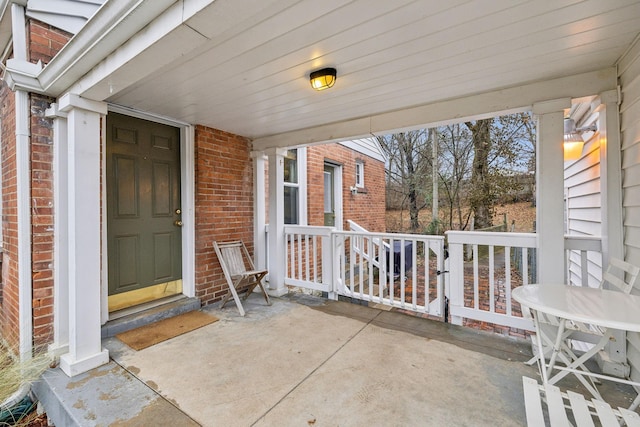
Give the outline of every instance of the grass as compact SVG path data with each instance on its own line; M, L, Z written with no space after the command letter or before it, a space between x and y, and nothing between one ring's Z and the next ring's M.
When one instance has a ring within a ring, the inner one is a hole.
M17 395L20 390L28 389L29 386L38 379L51 363L51 358L44 349L40 350L36 350L31 358L26 357L18 358L11 350L8 346L0 344L0 405L7 404L7 407L0 406L0 426L8 425L23 426L29 425L32 417L30 416L36 404L29 401L22 402L20 397Z

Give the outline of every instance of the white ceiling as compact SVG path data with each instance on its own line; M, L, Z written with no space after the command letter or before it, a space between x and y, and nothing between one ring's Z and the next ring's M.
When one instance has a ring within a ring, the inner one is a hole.
M109 102L255 138L393 111L453 98L611 67L629 47L640 32L640 1L622 0L392 0L298 0L217 0L184 23L207 41L141 79L129 74L125 90L116 91ZM338 70L337 84L329 90L315 93L307 80L310 72L329 65Z

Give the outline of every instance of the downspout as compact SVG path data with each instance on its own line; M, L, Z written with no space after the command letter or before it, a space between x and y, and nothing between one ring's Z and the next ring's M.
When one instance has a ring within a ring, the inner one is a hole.
M17 192L17 222L18 260L19 324L20 337L19 342L20 357L24 360L32 358L33 338L31 253L30 180L31 171L30 166L30 157L29 96L28 92L18 89L15 94L16 156ZM24 6L15 3L11 4L13 44L14 58L27 61L27 46L25 12Z

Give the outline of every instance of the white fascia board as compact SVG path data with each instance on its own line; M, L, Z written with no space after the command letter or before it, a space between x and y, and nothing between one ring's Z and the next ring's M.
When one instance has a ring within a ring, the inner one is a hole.
M384 162L386 158L385 157L383 152L375 137L368 137L370 138L353 139L355 140L343 141L338 143L352 150L362 154L379 161Z
M75 35L41 72L38 78L45 93L52 96L57 96L61 94L112 52L145 27L177 0L156 0L152 1L136 0L108 0L86 24L79 33Z
M457 98L372 116L257 138L253 140L253 149L259 151L272 147L282 147L337 142L374 135L383 135L395 132L458 123L465 120L487 118L502 114L531 110L533 104L560 98L579 98L617 89L617 75L615 66L601 70L530 83L508 88Z

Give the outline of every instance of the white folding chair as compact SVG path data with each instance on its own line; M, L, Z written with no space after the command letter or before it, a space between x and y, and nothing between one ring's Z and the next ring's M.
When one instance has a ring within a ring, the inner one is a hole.
M640 414L624 408L613 409L608 403L596 399L586 400L583 395L571 391L563 392L556 386L549 384L545 386L539 385L535 380L523 376L523 386L527 424L530 427L540 427L544 426L557 427L570 427L574 421L576 426L592 426L599 425L605 427L618 427L623 424L632 427L640 427ZM543 402L546 407L546 418L543 408Z
M241 315L244 316L245 312L238 295L244 294L243 300L246 299L258 285L261 289L264 297L268 305L271 305L270 299L262 282L263 278L267 274L267 270L256 270L252 260L246 247L242 241L233 241L229 242L214 242L213 244L225 277L229 287L229 292L222 298L221 308L223 308L230 298L233 298Z

